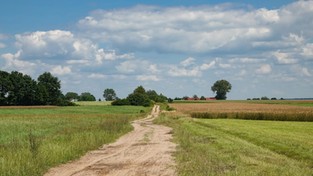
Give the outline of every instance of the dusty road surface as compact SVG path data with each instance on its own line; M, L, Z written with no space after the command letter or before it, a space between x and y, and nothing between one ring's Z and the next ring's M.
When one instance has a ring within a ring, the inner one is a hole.
M171 134L171 129L167 127L153 124L152 120L157 117L160 111L158 106L155 105L150 115L144 119L134 121L132 124L134 126L134 130L120 138L114 143L106 145L99 149L88 153L80 159L49 170L44 176L97 176L101 175L118 176L139 176L143 175L152 176L169 176L176 175L174 161L171 155L175 150L176 145L170 141L172 137Z

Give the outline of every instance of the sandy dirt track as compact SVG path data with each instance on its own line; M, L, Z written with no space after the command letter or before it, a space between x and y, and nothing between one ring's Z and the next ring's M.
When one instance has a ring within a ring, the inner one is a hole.
M144 119L134 121L132 124L134 126L134 130L123 136L114 143L106 145L99 149L88 153L80 159L49 170L44 176L97 176L101 175L120 176L139 176L143 175L154 176L169 176L176 175L175 170L175 166L172 154L175 151L176 145L170 141L172 137L171 132L171 128L159 125L152 124L153 119L157 117L160 111L159 106L156 105L149 116Z

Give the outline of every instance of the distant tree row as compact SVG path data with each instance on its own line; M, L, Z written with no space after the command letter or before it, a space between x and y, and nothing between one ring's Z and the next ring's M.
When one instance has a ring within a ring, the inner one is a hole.
M266 97L268 96L264 96L260 98L254 98L250 99L252 98L247 98L247 100L277 100L277 98L276 97L270 98ZM285 100L282 98L280 98L280 100Z
M0 105L65 105L69 104L64 100L64 97L60 89L61 85L57 77L52 76L50 72L46 72L42 74L35 80L28 75L15 71L13 71L10 73L4 71L0 71Z
M122 99L117 99L111 103L113 104L111 105L125 105L144 106L149 106L154 102L165 102L167 101L167 97L161 94L159 94L155 91L154 90L150 90L146 91L143 87L144 86L139 86L132 92L134 93L129 94L126 98Z
M193 97L186 96L182 97L175 97L174 100L189 100L187 99L192 98L196 100L206 100L206 97L204 96L200 96L200 99L199 96L195 95L191 96Z
M219 80L215 82L211 88L212 91L217 94L216 95L215 98L218 100L225 100L227 99L226 94L231 91L232 85L226 80ZM173 99L176 100L188 100L189 98L193 98L195 100L205 100L207 99L203 96L200 97L200 98L196 95L195 95L192 97L185 96L181 98L177 97Z

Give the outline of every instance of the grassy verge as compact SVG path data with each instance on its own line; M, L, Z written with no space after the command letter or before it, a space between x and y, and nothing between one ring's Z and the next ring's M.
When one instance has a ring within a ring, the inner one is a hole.
M164 124L172 127L174 132L174 139L179 145L178 149L175 155L178 165L178 174L181 175L313 175L313 154L312 150L313 146L313 123L309 122L290 122L268 121L239 120L227 119L192 119L187 116L176 113L162 114L156 121L156 123Z
M96 106L78 106L76 107L45 108L35 109L24 108L22 109L1 109L0 114L0 175L17 175L41 175L49 169L49 168L79 157L88 151L95 149L106 143L112 142L119 137L133 129L129 122L134 119L145 115L150 109L142 107L130 107ZM139 113L143 111L146 113Z

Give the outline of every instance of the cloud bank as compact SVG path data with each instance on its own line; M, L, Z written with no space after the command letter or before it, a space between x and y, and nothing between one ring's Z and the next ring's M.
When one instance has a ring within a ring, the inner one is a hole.
M5 64L3 68L7 70L16 70L31 74L37 74L44 71L49 71L59 76L69 84L71 79L87 88L92 83L99 86L106 86L98 81L105 80L107 84L111 84L124 90L132 86L142 84L155 87L155 83L167 84L168 88L162 88L170 95L176 95L184 92L175 90L180 86L186 85L186 82L194 82L195 90L186 88L185 92L202 91L207 84L202 84L206 81L211 83L217 79L227 79L234 84L238 91L232 96L236 98L248 96L254 92L245 91L249 95L242 95L241 90L245 90L245 85L253 84L251 89L261 83L268 86L272 86L276 93L280 91L282 95L287 95L292 92L287 89L282 90L279 85L297 84L302 85L304 93L296 96L308 95L308 87L312 86L313 50L313 1L298 1L276 9L254 9L250 7L237 7L231 4L223 4L212 6L180 7L137 6L130 8L107 10L96 10L78 21L76 27L71 30L61 30L37 31L14 35L15 52L2 52L1 57ZM5 40L6 36L0 33L0 49L9 47ZM86 79L85 83L76 80ZM114 79L119 81L107 82Z

